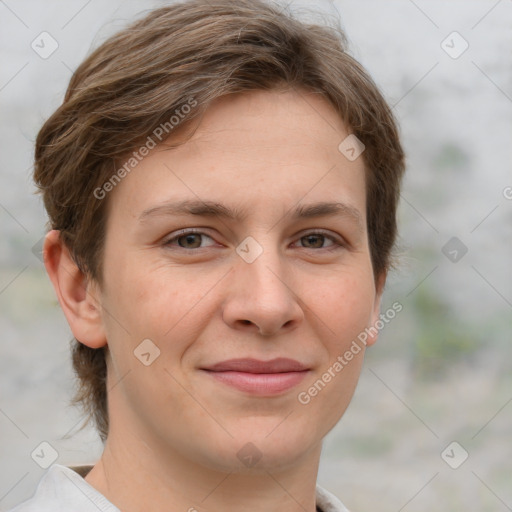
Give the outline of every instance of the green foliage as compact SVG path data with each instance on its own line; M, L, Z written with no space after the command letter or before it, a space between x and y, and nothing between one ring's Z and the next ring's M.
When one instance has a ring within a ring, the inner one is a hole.
M424 378L436 378L445 373L451 365L464 359L469 359L479 347L478 341L473 332L468 328L467 322L463 322L447 304L443 302L440 296L434 293L426 286L422 286L417 291L411 308L414 325L415 339L410 344L412 352L411 363L416 374Z
M467 170L471 159L469 154L459 146L453 143L445 143L440 149L433 159L433 168L439 170L452 170L456 169Z

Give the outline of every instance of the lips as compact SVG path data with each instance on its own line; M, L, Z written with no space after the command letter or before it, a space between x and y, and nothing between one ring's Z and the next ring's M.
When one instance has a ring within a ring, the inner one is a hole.
M268 361L264 361L247 358L243 359L233 359L221 362L209 367L203 369L219 372L228 371L233 371L258 374L266 374L277 373L296 372L308 370L306 366L295 360L284 358L278 358Z
M298 361L286 358L279 358L268 361L264 361L246 358L247 359L233 359L217 363L202 370L219 382L244 392L262 396L268 396L280 394L291 389L301 382L310 369Z

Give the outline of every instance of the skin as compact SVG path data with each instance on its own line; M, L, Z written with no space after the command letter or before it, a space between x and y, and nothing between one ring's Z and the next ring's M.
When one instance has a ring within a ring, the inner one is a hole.
M341 418L350 401L360 373L364 348L306 406L298 402L297 393L308 389L348 349L358 334L377 320L385 275L374 281L366 225L365 171L362 157L350 162L337 149L349 132L331 105L318 95L301 91L256 91L219 99L208 109L192 139L176 149L157 147L108 195L109 209L101 286L80 273L54 230L48 234L45 245L45 264L75 338L93 348L109 344L108 375L110 430L103 456L85 479L123 511L249 510L290 512L315 511L315 487L323 438ZM308 365L310 372L297 387L273 397L254 396L218 382L199 368L239 356L266 360L287 356ZM142 213L164 204L185 199L216 202L232 209L244 209L246 216L238 220L211 216ZM340 214L294 219L291 213L296 207L328 201L347 205ZM143 339L150 339L160 349L160 356L146 367L133 353ZM237 246L250 235L264 252L250 264L236 252ZM262 457L252 468L242 464L236 453L250 441ZM177 231L194 227L205 235L176 238ZM355 210L360 219L346 212Z

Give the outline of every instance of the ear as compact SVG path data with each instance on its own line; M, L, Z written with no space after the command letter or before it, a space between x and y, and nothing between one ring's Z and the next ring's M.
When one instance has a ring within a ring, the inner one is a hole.
M102 321L99 288L95 283L87 279L83 272L78 268L69 251L60 238L60 231L52 230L46 235L43 250L44 262L47 272L55 290L59 302L74 336L78 341L91 348L99 348L107 344Z
M376 279L376 293L374 301L374 305L371 317L371 322L367 330L368 336L366 340L366 345L369 346L373 345L377 340L379 331L375 326L377 321L380 319L380 308L383 291L387 276L387 271L383 271Z

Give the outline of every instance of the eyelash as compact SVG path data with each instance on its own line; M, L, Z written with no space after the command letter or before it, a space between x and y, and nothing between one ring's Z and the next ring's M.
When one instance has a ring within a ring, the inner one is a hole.
M202 231L194 229L186 229L178 232L163 242L163 247L174 247L187 251L196 251L200 249L204 249L207 247L202 247L189 249L178 246L173 246L172 243L185 236L196 234L205 236L213 240L213 238L206 233ZM346 244L332 235L320 230L319 230L306 233L300 237L299 240L305 237L313 235L322 236L332 241L334 245L327 247L313 248L303 247L303 249L315 250L332 251L346 248Z

